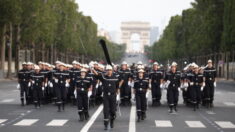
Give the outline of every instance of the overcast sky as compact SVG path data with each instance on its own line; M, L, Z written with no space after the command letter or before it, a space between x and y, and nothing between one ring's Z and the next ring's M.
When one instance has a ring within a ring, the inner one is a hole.
M92 17L94 21L98 24L98 28L104 28L104 29L109 31L114 30L120 30L120 23L123 21L146 21L151 23L151 26L158 26L162 31L167 24L171 16L173 16L177 14L181 14L182 10L192 7L190 3L194 1L195 0L76 0L76 1L79 5L79 11L82 11L84 15L88 15Z

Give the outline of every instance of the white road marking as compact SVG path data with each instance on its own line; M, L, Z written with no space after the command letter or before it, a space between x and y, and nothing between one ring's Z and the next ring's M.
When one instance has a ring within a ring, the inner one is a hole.
M215 112L211 111L206 111L206 113L212 115L217 114Z
M222 128L235 128L235 126L232 122L228 121L215 121L216 124Z
M62 126L67 122L69 121L67 120L54 120L50 121L47 125L46 123L46 126Z
M191 128L206 128L204 124L200 121L185 121L187 125Z
M80 132L87 132L96 119L103 109L103 105L100 105L96 111L92 116L88 122L87 122L81 130Z
M7 121L7 119L0 119L0 124L1 124Z
M155 120L156 127L173 127L173 126L171 122L172 121L165 120Z
M230 106L235 106L235 103L233 102L224 102L225 105Z
M13 102L15 100L13 99L5 99L0 102L2 103L6 103Z
M38 119L24 119L20 121L13 125L18 126L30 126L38 121Z
M130 115L129 128L129 132L136 132L136 106L133 105L131 108Z

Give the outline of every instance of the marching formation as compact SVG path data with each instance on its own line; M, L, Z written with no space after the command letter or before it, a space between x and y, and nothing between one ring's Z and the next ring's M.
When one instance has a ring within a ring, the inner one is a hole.
M104 122L105 130L107 130L109 125L113 129L117 110L120 109L119 105L124 106L131 106L134 102L136 105L137 121L139 122L145 119L148 106L149 98L152 97L152 106L161 106L162 89L167 91L167 100L169 108L169 113L173 113L177 112L177 108L179 96L179 92L182 92L184 103L187 106L192 107L195 112L201 105L209 108L213 107L214 94L214 90L216 86L216 70L213 66L211 60L208 60L208 64L204 67L200 67L194 63L188 64L181 72L177 67L177 63L173 62L169 67L164 67L155 62L149 66L145 65L140 61L135 65L129 66L125 61L120 65L107 65L105 66L94 61L92 61L88 64L82 64L76 61L72 61L72 65L57 61L55 62L55 66L45 62L38 62L38 65L29 62L21 64L23 68L18 73L18 84L17 88L20 89L21 106L32 104L37 108L40 108L41 104L49 104L54 103L57 107L59 112L65 110L65 105L69 103L77 106L79 118L80 121L89 120L89 107L102 104L103 103L104 107L103 111L104 117Z

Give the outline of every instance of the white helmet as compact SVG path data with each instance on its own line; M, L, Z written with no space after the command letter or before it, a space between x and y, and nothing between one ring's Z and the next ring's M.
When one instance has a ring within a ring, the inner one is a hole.
M84 67L83 69L82 67L81 72L87 72L87 71Z
M113 69L111 65L107 65L106 68L106 70L112 70Z
M35 65L34 68L36 70L40 70L40 69L38 65Z
M142 61L138 61L137 65L142 65L143 64Z
M123 60L122 65L127 65L127 63L128 62L124 61Z
M141 72L145 72L143 71L145 70L141 69L137 71L140 73Z
M159 65L158 62L154 62L153 65Z
M172 62L172 65L170 66L177 66L177 63L176 62Z

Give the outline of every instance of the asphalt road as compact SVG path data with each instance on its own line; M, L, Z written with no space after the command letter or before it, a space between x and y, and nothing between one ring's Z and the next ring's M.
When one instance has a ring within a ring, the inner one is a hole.
M182 102L182 95L180 94L179 106L177 114L169 114L167 105L166 104L166 91L162 91L162 106L158 107L149 107L147 111L147 119L140 122L136 122L136 117L135 104L128 107L121 107L121 116L118 112L114 128L107 131L118 132L172 132L170 131L179 132L230 132L235 132L235 82L230 81L220 80L217 84L215 95L215 101L214 103L215 107L211 109L202 108L194 112L191 108L185 106ZM86 131L93 132L103 132L103 120L102 105L90 108L89 112L91 117L88 121L82 122L78 122L77 107L67 104L64 112L57 112L57 107L52 104L50 104L43 106L39 109L34 109L34 106L30 105L24 107L20 106L19 96L19 92L16 88L16 81L0 81L0 132L66 132L79 132L77 131L86 132ZM127 54L125 59L129 64L141 60L147 64L147 59L142 55L138 55L134 57L128 57Z

